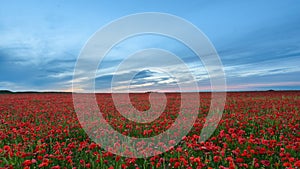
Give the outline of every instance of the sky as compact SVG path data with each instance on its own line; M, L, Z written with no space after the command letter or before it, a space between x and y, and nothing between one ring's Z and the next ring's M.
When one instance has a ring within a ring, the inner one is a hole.
M86 1L80 0L76 1L66 0L54 1L13 0L9 1L2 1L0 7L0 90L5 89L16 91L72 91L73 74L77 59L84 46L96 31L120 17L137 13L148 12L158 12L171 14L180 17L193 24L204 33L214 46L222 62L227 84L227 90L266 90L270 89L279 90L300 90L300 2L296 0L241 1L237 0L227 1L186 1L170 0L160 1L156 0L150 1L143 0L123 1ZM146 54L126 62L126 69L121 72L115 72L124 59L136 52L144 49L153 48L163 49L177 55L187 65L197 84L199 90L210 90L210 77L204 66L192 50L180 42L169 37L147 34L128 38L114 46L107 54L99 66L95 76L95 90L101 92L110 92L113 85L119 92L128 88L125 84L129 84L130 90L137 91L178 91L178 84L184 83L186 74L173 62L163 57L156 57ZM156 58L155 68L146 67L137 63L150 61ZM73 91L84 91L88 90L83 86ZM111 83L113 78L120 79L115 84ZM196 89L185 88L184 91L195 91ZM133 74L133 78L127 79Z

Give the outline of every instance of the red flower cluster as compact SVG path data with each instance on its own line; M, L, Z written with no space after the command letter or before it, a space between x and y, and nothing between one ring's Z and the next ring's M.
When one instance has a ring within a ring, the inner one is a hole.
M120 157L104 150L87 136L78 121L73 105L71 94L0 94L0 168L50 168L55 169L74 168L137 168L185 168L189 169L208 168L232 169L239 168L300 168L300 122L300 92L235 92L227 94L227 99L223 116L216 131L207 141L199 143L199 135L206 119L205 118L210 108L211 93L200 93L201 103L199 110L199 115L191 131L177 145L167 152L150 158L142 159ZM172 126L180 112L181 96L177 93L167 93L167 106L159 118L150 123L137 124L125 118L117 111L110 94L96 94L98 106L109 124L120 133L133 137L150 137L160 134ZM139 110L146 110L150 109L149 94L130 94L132 104ZM153 150L158 147L162 150L175 143L175 139L182 129L178 129L178 133L174 133L165 144L161 142L152 146ZM145 142L138 142L136 146L140 151L145 151ZM117 141L113 148L117 149L123 145ZM189 98L188 102L193 105L196 99ZM192 110L185 108L187 112ZM87 112L87 116L92 115Z

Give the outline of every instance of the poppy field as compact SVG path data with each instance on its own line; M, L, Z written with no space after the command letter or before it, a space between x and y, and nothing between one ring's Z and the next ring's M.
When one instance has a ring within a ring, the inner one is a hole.
M138 169L161 168L178 168L187 169L210 168L230 169L241 168L300 168L300 92L294 91L267 91L263 92L228 92L223 114L217 128L209 139L204 142L198 142L200 133L210 107L211 93L200 93L200 104L198 116L189 133L181 139L179 143L168 151L152 157L144 158L128 158L119 156L105 150L91 140L82 128L78 120L73 104L72 93L34 93L12 94L0 94L0 168L32 168L50 168L54 169L73 168L107 168L111 169L118 168ZM140 138L151 137L163 132L169 128L178 116L181 98L179 93L166 93L167 103L163 113L154 121L150 123L137 124L125 118L117 111L110 94L96 94L98 106L106 121L118 132L128 136ZM141 94L130 94L131 104L141 111L147 110L150 106L148 93ZM189 101L192 105L194 101L191 97ZM164 143L155 146L165 147ZM173 142L173 138L169 138L169 142ZM111 148L118 148L117 145ZM185 111L190 111L187 107Z

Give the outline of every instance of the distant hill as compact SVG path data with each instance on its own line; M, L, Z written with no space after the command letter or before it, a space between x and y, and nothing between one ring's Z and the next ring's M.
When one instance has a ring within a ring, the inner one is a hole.
M14 93L14 92L7 90L0 90L0 94L10 94Z
M64 92L50 91L41 92L39 91L21 91L15 92L8 90L0 90L0 94L24 94L37 93L41 93L39 94L46 93L52 93L56 94L63 93L73 93L71 92Z

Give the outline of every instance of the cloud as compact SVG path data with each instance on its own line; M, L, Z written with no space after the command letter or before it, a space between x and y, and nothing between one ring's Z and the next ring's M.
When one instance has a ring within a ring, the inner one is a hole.
M256 89L256 90L273 89L277 89L281 90L285 88L290 89L289 87L292 87L292 89L297 90L299 90L300 88L300 82L276 82L272 83L260 83L244 84L228 86L228 90L251 90Z
M70 3L54 5L47 2L43 5L28 2L17 4L6 3L0 7L0 87L4 89L21 90L70 90L73 82L83 83L76 90L85 91L90 79L96 78L96 89L100 91L110 91L112 77L119 79L117 89L126 89L126 84L131 83L131 90L178 90L177 84L190 83L192 82L185 76L191 74L196 80L200 88L204 90L210 87L209 74L196 55L187 47L176 40L161 36L147 35L132 37L116 45L107 55L99 66L97 71L92 73L95 77L84 77L86 72L82 71L82 76L73 80L73 73L79 51L90 35L105 23L124 14L133 12L132 6L126 3L114 8L121 10L112 10L101 5L97 6L91 5L89 10L81 8L83 4ZM189 4L185 7L175 4L170 6L166 3L161 4L172 13L183 17L197 26L211 39L217 50L223 63L229 88L238 90L247 89L261 89L274 87L279 88L298 88L300 56L300 36L299 11L296 4L277 2L271 4L257 1L249 3L237 2L218 4L213 2L207 3L199 9L197 5ZM116 72L122 61L134 53L148 48L160 48L171 52L180 58L188 66L188 70L183 69L179 64L172 59L162 56L153 57L155 53L145 53L134 59L128 60L122 70ZM139 3L133 6L152 10L159 8L146 6ZM152 69L154 67L165 70L168 74ZM196 90L186 86L184 90ZM130 80L131 74L137 74L134 78ZM80 9L80 15L73 15ZM68 8L68 4L75 8ZM212 71L218 68L212 67ZM104 38L104 45L107 45ZM48 4L52 8L47 8ZM15 10L21 6L20 10ZM146 67L151 63L151 67Z

